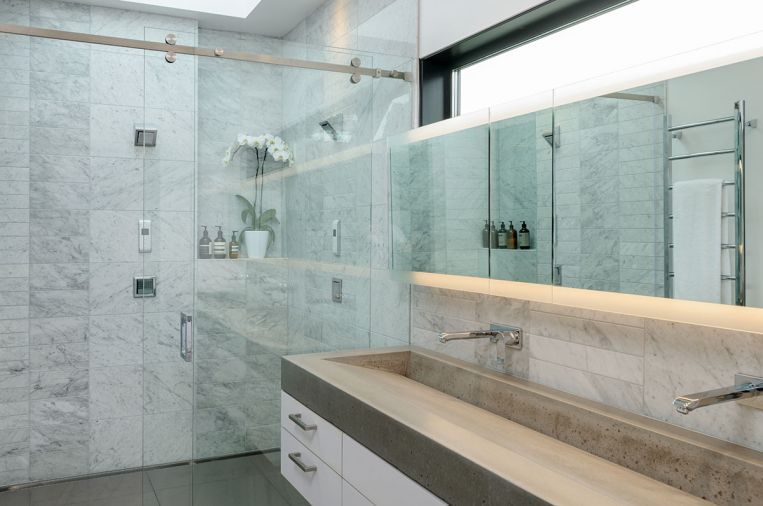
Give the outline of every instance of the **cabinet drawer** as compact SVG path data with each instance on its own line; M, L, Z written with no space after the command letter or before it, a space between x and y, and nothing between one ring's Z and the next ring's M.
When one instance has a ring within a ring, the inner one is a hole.
M430 492L348 436L343 434L342 450L343 466L344 471L343 478L376 506L442 506L446 504Z
M342 478L286 430L282 428L281 433L281 473L288 482L313 506L337 506L342 504ZM306 467L301 469L300 465Z
M342 471L341 451L342 437L342 432L337 428L319 416L282 390L281 395L281 426L332 468L341 475Z
M372 503L347 482L343 480L342 485L342 506L374 506Z

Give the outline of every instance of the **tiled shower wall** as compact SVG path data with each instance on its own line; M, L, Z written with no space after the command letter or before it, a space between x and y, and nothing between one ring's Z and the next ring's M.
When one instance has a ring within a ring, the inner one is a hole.
M423 287L413 287L411 310L411 344L435 350L512 375L639 414L655 418L758 450L763 450L763 411L735 403L730 403L703 410L701 414L685 416L677 413L671 405L676 395L713 389L733 384L735 373L755 374L763 360L763 334L734 331L514 299ZM438 332L471 329L488 329L491 323L519 326L525 330L523 350L507 350L486 341L437 343Z
M0 313L2 375L0 379L0 484L17 483L180 460L191 456L191 367L177 358L174 344L177 311L192 307L192 262L195 64L189 59L168 71L162 54L25 37L3 36L0 41L1 174L0 217L8 246L0 257L5 292ZM180 39L195 45L196 21L44 0L2 0L0 17L4 22L160 41L168 30L179 34ZM163 281L158 297L145 305L131 294L132 276L157 274ZM147 152L132 145L133 124L147 122L159 126L159 146ZM137 220L145 216L153 221L155 237L153 253L141 256L134 245Z
M285 249L289 264L288 295L289 352L300 352L408 343L409 286L390 279L389 262L388 175L386 137L412 127L413 89L409 83L383 79L363 79L359 85L351 85L345 75L311 74L290 70L285 72L284 103L284 134L289 142L297 146L297 161L285 181ZM312 56L346 64L353 56L360 55L365 65L411 71L416 54L418 8L416 0L330 0L284 37L289 41L336 48L336 52ZM343 112L344 127L352 136L347 142L331 142L323 136L317 121L331 118ZM331 224L334 219L342 219L342 253L335 257L331 250ZM340 305L331 301L331 280L334 276L343 280L345 299Z
M627 91L633 94L658 97L657 103L644 101L600 97L554 108L554 125L560 129L560 142L554 153L554 172L557 239L554 262L561 267L561 282L564 286L645 295L664 296L663 196L665 83Z

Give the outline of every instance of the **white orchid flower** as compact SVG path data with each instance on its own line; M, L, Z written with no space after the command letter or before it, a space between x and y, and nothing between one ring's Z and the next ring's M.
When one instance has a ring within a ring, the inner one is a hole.
M236 138L236 140L226 151L222 161L226 165L230 164L241 147L248 147L254 149L267 149L272 159L279 162L287 162L291 163L293 160L293 154L289 145L281 137L270 134L263 134L256 136L239 133Z

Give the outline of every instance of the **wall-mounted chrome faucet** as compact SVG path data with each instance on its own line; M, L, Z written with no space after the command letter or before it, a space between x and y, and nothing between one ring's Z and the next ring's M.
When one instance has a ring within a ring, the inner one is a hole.
M444 332L439 334L438 341L444 344L448 342L458 340L489 339L493 343L497 343L503 339L505 346L518 349L522 348L522 329L517 327L504 326L500 325L491 325L491 330L482 330L458 332Z
M677 397L673 402L673 405L678 412L682 414L688 414L692 411L699 408L732 401L738 401L763 395L763 378L740 375L736 375L736 384L730 387L711 390Z

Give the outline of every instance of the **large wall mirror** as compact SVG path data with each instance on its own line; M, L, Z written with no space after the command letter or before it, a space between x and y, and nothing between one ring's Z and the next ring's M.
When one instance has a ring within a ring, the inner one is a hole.
M758 307L763 305L763 201L758 196L763 193L763 132L756 122L763 114L763 58L735 63L577 100L569 90L556 90L530 108L500 107L422 128L390 141L393 269L464 275L603 291Z

